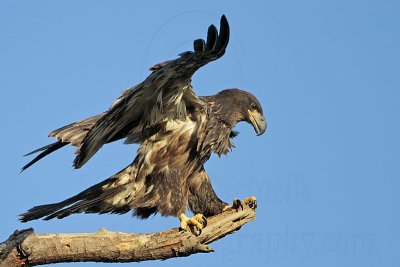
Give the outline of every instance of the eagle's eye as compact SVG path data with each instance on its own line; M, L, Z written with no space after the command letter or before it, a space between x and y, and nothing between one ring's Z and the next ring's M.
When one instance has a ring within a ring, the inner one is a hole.
M256 110L257 109L257 105L255 103L251 103L251 105L250 105L252 110Z

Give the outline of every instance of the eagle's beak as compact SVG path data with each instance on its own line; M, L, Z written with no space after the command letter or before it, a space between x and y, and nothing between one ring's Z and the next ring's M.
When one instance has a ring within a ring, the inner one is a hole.
M254 111L248 110L249 116L249 118L258 136L263 134L266 131L267 125L265 118L262 114L257 111Z

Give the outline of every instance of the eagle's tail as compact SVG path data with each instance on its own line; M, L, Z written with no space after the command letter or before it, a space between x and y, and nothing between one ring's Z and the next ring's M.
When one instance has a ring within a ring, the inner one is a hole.
M25 222L42 218L45 220L49 220L54 218L58 218L60 219L75 213L107 213L109 212L122 214L127 212L131 209L127 203L123 203L122 205L110 205L106 202L118 197L117 195L126 189L126 183L122 184L118 182L118 174L97 184L72 197L58 203L42 205L31 208L26 212L20 215L19 221Z

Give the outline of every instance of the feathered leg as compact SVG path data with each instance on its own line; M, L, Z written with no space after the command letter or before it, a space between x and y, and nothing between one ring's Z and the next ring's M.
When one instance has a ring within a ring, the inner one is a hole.
M191 210L195 213L199 213L203 214L208 217L218 214L226 210L231 209L243 209L243 205L246 205L253 209L257 208L257 202L254 196L249 197L241 201L236 198L233 201L232 205L229 205L220 199L216 194L211 184L210 178L207 174L203 169L194 179L191 187L189 193L189 206Z
M189 188L189 209L195 213L200 213L207 217L215 215L221 213L228 204L220 199L215 192L213 188L209 177L205 170L203 170L194 177L191 185Z

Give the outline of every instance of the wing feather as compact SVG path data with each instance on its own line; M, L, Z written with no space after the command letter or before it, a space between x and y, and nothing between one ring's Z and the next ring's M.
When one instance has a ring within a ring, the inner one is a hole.
M204 40L202 39L198 39L196 40L195 40L193 45L194 47L194 51L197 52L203 52L205 49L206 45Z
M149 128L166 120L175 119L184 119L186 115L186 108L200 108L203 104L202 100L197 97L194 92L191 85L191 77L198 69L206 64L219 58L224 54L229 40L229 25L225 16L223 15L220 22L220 31L219 35L214 25L210 26L208 30L207 43L201 39L194 41L194 51L190 51L181 53L179 58L159 64L151 69L153 72L144 81L128 91L124 97L124 101L120 101L114 104L107 113L98 120L88 132L82 141L80 149L74 161L74 167L79 168L85 164L102 146L111 140L129 125L131 129L130 133L137 135L138 132L142 132Z
M218 35L218 32L215 26L213 25L211 25L208 30L207 40L207 44L206 46L207 50L213 50L216 44L217 39Z
M37 153L42 152L24 166L21 168L21 172L25 170L40 160L48 155L69 144L76 147L78 151L81 143L88 131L95 123L104 113L79 121L69 124L53 131L49 135L49 137L54 137L58 140L55 142L37 149L25 155L25 156L29 156Z

